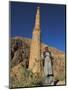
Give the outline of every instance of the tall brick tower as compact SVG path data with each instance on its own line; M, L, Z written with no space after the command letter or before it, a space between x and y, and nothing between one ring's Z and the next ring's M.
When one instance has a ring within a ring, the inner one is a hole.
M40 61L40 7L37 7L36 17L35 22L35 26L34 27L32 39L31 44L30 52L29 65L29 69L34 73L40 73L41 69L41 68L40 64L41 66Z

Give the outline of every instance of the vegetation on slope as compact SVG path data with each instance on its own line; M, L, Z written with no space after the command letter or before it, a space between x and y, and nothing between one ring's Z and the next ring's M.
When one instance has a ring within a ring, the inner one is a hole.
M16 37L17 38L12 38L11 41L10 52L11 50L10 55L10 88L20 87L24 87L37 86L42 85L42 81L43 81L42 77L39 77L39 75L35 75L30 71L28 70L29 58L30 48L31 40L26 38ZM63 81L65 78L65 57L64 53L60 51L55 48L51 47L49 47L50 51L52 52L54 57L53 62L53 67L54 77L56 80ZM41 53L46 45L45 44L41 44Z

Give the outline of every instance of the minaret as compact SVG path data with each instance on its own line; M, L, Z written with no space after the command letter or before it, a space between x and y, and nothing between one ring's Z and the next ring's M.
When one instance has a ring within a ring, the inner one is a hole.
M30 51L29 66L29 69L34 73L40 73L41 69L41 68L40 64L41 66L40 61L40 7L37 7L37 11L36 15L35 24L34 28L33 33L31 44Z

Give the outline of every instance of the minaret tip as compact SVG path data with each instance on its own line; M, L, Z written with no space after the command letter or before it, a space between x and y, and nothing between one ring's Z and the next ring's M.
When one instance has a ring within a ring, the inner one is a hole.
M37 6L37 9L35 22L35 30L40 30L40 8L41 7Z

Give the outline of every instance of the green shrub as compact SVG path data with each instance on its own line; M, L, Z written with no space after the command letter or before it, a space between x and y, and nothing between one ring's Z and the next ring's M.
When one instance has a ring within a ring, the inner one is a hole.
M41 79L37 73L37 75L33 74L30 70L28 70L24 67L21 65L19 68L19 72L21 76L21 78L19 80L18 77L12 76L11 78L11 82L9 83L11 83L10 87L12 88L19 87L26 87L39 86L41 81Z

